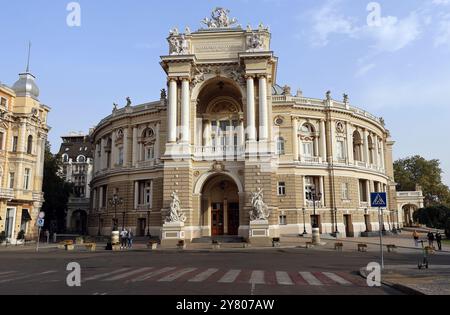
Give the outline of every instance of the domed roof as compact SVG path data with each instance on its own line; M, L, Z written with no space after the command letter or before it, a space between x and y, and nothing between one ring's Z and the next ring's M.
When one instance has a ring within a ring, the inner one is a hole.
M19 80L14 84L12 88L18 97L30 97L37 100L39 96L40 92L38 87L35 81L35 77L30 73L26 72L27 73L23 73L19 74Z

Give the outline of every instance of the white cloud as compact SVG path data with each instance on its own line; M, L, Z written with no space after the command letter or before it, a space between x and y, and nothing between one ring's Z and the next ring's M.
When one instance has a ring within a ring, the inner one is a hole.
M433 0L432 3L436 5L448 5L450 4L450 0Z
M376 64L372 63L368 64L365 64L361 66L360 67L357 71L355 75L356 78L361 77L365 75L370 71L376 67Z
M447 46L450 47L450 15L447 15L442 17L439 23L439 25L437 29L437 32L434 39L434 43L435 47L443 46Z

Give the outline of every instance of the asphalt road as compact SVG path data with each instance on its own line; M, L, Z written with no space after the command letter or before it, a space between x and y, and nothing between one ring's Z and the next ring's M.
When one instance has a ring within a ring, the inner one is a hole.
M388 287L369 288L357 272L371 262L379 262L379 256L373 253L340 252L321 250L291 249L269 249L265 250L242 250L222 252L153 252L141 251L119 252L67 252L55 250L47 250L37 253L23 251L13 252L0 251L0 294L55 295L225 295L395 295L401 293ZM70 272L65 269L70 262L77 262L81 268L81 287L68 287L66 280ZM387 254L386 264L393 265L415 264L418 254ZM448 263L448 256L435 256L433 264Z

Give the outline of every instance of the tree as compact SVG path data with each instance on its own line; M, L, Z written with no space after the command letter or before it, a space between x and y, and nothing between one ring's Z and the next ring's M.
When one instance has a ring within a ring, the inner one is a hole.
M73 189L72 184L66 182L59 175L61 168L61 160L59 156L52 154L50 145L47 141L45 151L44 170L43 189L45 200L42 209L46 214L45 229L49 229L53 232L60 232L65 230L65 219L69 197ZM52 226L52 222L56 222L56 226Z
M414 213L414 220L419 223L431 228L439 229L443 229L446 231L446 235L450 238L450 208L441 205L439 206L429 207L420 209Z
M442 171L439 160L427 160L420 156L415 156L404 159L400 159L394 163L394 171L395 179L398 184L397 189L400 191L416 191L416 184L421 186L424 194L426 206L439 205L439 204L450 205L450 189L442 181Z

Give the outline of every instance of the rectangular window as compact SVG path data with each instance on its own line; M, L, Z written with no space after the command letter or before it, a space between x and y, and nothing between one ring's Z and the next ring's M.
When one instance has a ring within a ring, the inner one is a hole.
M139 205L145 206L149 208L152 208L153 204L153 181L144 181L139 183Z
M307 142L303 143L303 155L306 157L312 157L313 155L313 143L311 142Z
M347 183L343 183L342 186L342 200L350 200L349 195L349 184Z
M281 215L279 218L279 224L282 225L287 225L287 219L286 215Z
M27 168L25 169L24 178L24 190L29 190L30 176L30 174L31 170Z
M2 97L0 99L0 106L5 107L7 107L7 99Z
M148 146L150 147L146 147L145 156L146 160L149 161L154 160L154 146Z
M103 186L101 200L101 207L106 207L107 203L107 186L105 186L107 185Z
M15 173L13 172L12 171L9 175L9 187L10 189L14 189L15 179Z
M118 155L118 165L122 166L124 162L124 150L123 148L119 148Z
M278 185L278 195L281 196L285 196L286 194L286 186L285 182L279 182Z
M18 136L14 136L13 139L12 148L12 152L17 152L18 146Z
M346 155L345 154L345 145L344 141L339 140L338 142L337 140L337 158L341 160L344 159L345 159Z
M367 187L367 180L359 180L359 185L360 197L360 201L363 202L368 202Z

